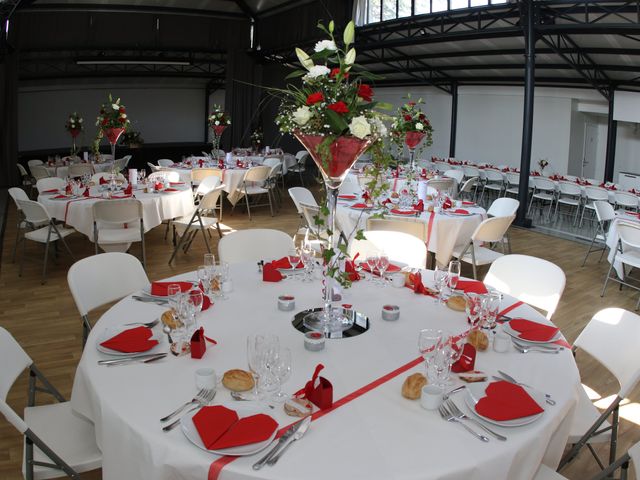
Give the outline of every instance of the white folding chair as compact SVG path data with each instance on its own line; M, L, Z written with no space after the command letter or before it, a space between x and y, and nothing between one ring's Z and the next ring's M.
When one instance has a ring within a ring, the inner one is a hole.
M595 209L594 204L595 201L608 201L609 198L607 190L603 188L591 186L585 186L585 192L586 202L583 207L582 214L580 220L579 226L582 227L583 222L586 210L592 213L595 213Z
M80 473L100 468L102 463L102 455L96 444L93 424L86 420L72 413L70 404L36 367L33 361L6 329L0 327L0 391L0 413L25 437L24 452L23 473L26 479L31 480L58 478L63 474L75 479L80 479ZM29 383L27 405L24 411L24 419L19 416L6 401L7 395L13 384L25 369L29 369ZM50 394L59 403L35 406L37 391Z
M45 166L41 164L37 165L30 166L30 170L33 177L36 181L36 182L41 179L51 177L50 173L49 172Z
M16 206L17 210L16 237L12 257L12 262L15 262L17 251L17 247L19 243L21 234L27 229L27 224L25 220L24 214L20 208L17 200L29 200L27 194L21 188L13 187L8 189L8 193L12 198ZM47 221L34 226L41 227L47 224Z
M444 177L452 178L456 180L457 184L458 185L462 184L463 179L465 175L464 171L462 170L455 169L451 169L444 172Z
M140 261L132 255L119 252L109 252L88 257L78 261L71 266L67 275L68 284L83 325L83 346L92 327L88 316L90 312L98 308L144 288L150 283L146 273Z
M246 230L239 230L225 235L220 241L218 247L219 257L220 261L232 263L278 259L287 255L290 250L294 248L294 243L291 237L282 231L269 229L248 229Z
M638 211L639 201L638 197L632 193L620 191L614 192L615 206L616 209L621 208L627 210L627 209L632 210L636 213Z
M158 166L163 167L173 167L174 165L174 164L173 160L167 159L159 159L157 162Z
M406 218L373 218L371 217L367 219L366 230L385 231L394 231L401 232L412 235L424 242L426 241L428 230L427 223L416 219Z
M452 255L462 261L472 265L474 279L477 279L477 266L489 264L504 255L505 246L502 240L504 236L515 217L514 215L507 217L499 217L489 218L480 223L472 235L470 241L462 248L454 248ZM488 248L480 245L483 243L502 243L503 254Z
M575 209L574 215L573 226L577 223L578 216L582 200L582 191L579 185L578 185L573 182L561 181L557 184L559 189L554 214L554 219L557 220L559 212L559 207L561 204L571 209L571 208Z
M109 172L99 172L92 175L91 180L94 184L99 184L101 178L102 179L110 180L113 174ZM121 173L117 173L116 175L115 173L116 180L123 182L127 181L126 180L125 176Z
M296 157L297 161L296 165L294 165L288 168L288 173L298 174L300 179L301 184L304 188L304 179L303 175L306 171L306 163L310 157L309 153L305 150L301 150L296 153Z
M269 174L264 184L264 186L270 190L272 197L277 208L279 208L280 200L280 194L278 188L278 181L282 174L282 162L279 158L273 157L268 157L264 159L263 165L270 167Z
M301 202L300 205L304 222L305 233L305 237L313 236L316 239L314 249L319 250L321 245L327 245L329 235L327 230L328 222L327 216L322 213L320 206L311 204L311 205ZM336 233L339 233L341 239L345 244L348 242L336 225Z
M150 169L152 173L155 172L160 171L161 167L160 167L149 162L147 162L147 165Z
M555 183L546 177L532 176L534 177L530 177L530 181L533 185L533 191L527 214L529 215L535 201L540 207L541 216L544 218L544 209L546 204L548 203L549 207L547 215L547 220L549 220L556 196L555 189Z
M23 266L25 256L26 244L26 240L30 240L45 245L44 253L43 270L41 283L45 284L50 243L56 245L56 255L57 253L57 241L60 240L73 260L74 256L65 239L65 237L75 232L75 230L70 228L65 228L55 223L55 219L52 219L43 205L35 201L17 199L16 202L23 214L27 230L22 237L22 252L19 272L19 276L22 276Z
M44 165L44 162L41 160L37 159L27 160L27 165L30 170L34 166L40 166Z
M551 318L556 309L566 285L566 276L560 267L546 260L531 256L514 254L500 257L493 262L484 280L485 284L528 304L545 311L547 320Z
M508 197L498 197L492 203L487 211L487 215L490 217L508 217L516 214L520 204L518 200ZM506 244L508 253L511 253L511 244L509 232L507 231L501 241Z
M503 174L499 170L488 168L484 169L485 179L480 197L479 203L482 203L485 197L485 192L493 192L496 194L496 198L502 196L502 193L505 187L505 183Z
M94 173L92 164L88 163L81 163L77 164L73 164L68 167L68 171L67 175L70 177L81 177L85 175L91 175Z
M634 222L618 222L617 227L618 241L615 252L600 296L604 296L609 280L611 280L634 289L640 290L638 286L631 284L620 278L615 274L611 275L616 262L621 262L625 266L633 268L640 268L640 225ZM640 296L636 305L636 311L640 306Z
M587 446L594 456L600 467L604 468L603 464L595 453L591 444L600 443L610 443L609 463L614 463L616 456L619 410L620 403L631 393L640 380L640 350L637 345L640 337L640 316L619 308L606 308L596 313L574 342L573 351L583 350L608 370L618 382L620 389L608 407L601 413L589 399L586 392L582 390L574 414L568 442L573 447L563 456L558 469L559 471L577 456L583 446ZM611 415L611 424L607 421Z
M31 175L27 171L23 165L19 163L16 163L19 173L21 181L23 187L30 187L30 195L33 195L33 190L35 186L35 181Z
M426 268L427 251L425 243L421 240L410 234L398 231L372 230L368 230L363 232L365 240L360 240L352 239L349 244L348 251L352 259L357 253L363 259L373 253L385 252L391 262L414 268Z
M222 186L218 186L202 196L192 214L188 215L172 220L173 231L175 248L169 261L169 265L173 260L178 250L182 247L185 254L187 252L196 236L198 231L202 233L208 252L211 253L211 249L208 241L206 231L215 227L221 239L222 235L219 223L219 219L215 217L215 213L222 190ZM177 236L181 237L176 245ZM214 216L207 216L213 212Z
M582 267L585 265L589 254L595 251L599 249L591 250L595 242L602 242L601 254L598 262L601 261L607 246L607 237L611 222L616 216L613 206L607 201L601 201L597 200L593 202L596 213L597 221L598 222L588 250L583 261Z
M480 171L478 167L469 165L463 165L462 168L464 174L464 178L467 180L475 177L478 178L480 177Z
M455 179L451 178L434 178L427 181L427 192L431 194L439 192L443 192L448 195L454 197L457 192L457 188Z
M131 243L141 242L141 256L142 262L146 267L144 232L143 210L142 201L135 199L122 199L120 200L110 200L98 201L92 205L93 217L93 239L95 247L95 254L98 254L99 246L105 250L112 249L121 249L128 250Z
M36 184L36 188L39 194L45 191L57 189L58 190L62 190L63 194L66 187L67 182L61 178L57 177L48 177L37 180Z
M250 201L249 196L267 195L268 203L258 204L252 205L255 207L269 205L272 218L274 215L273 206L270 189L264 185L270 175L271 167L263 165L249 168L245 174L240 187L239 191L245 198L249 220L251 220ZM235 208L235 204L231 210Z
M477 191L479 183L479 177L471 177L464 182L460 188L459 194L459 198L463 199L467 199L471 201L475 201L477 195Z
M194 168L191 172L191 177L192 185L197 185L207 177L216 176L222 181L223 170L216 168Z
M505 185L504 196L511 195L518 197L519 193L519 185L520 177L519 173L511 172L507 172L505 175Z
M289 195L293 202L298 214L300 217L300 222L296 232L298 233L306 231L306 225L305 218L301 206L301 202L307 205L318 206L317 202L310 190L304 187L292 187L288 189Z

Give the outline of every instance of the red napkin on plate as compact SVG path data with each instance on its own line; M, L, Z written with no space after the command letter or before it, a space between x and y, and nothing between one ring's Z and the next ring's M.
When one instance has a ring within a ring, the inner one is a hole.
M131 197L132 195L130 194L128 195L112 195L111 199L126 199Z
M197 414L193 416L192 420L205 447L211 449L215 442L223 436L238 420L238 416L236 412L225 407L221 406L204 406Z
M422 199L420 199L417 203L413 205L413 209L421 213L424 211L424 203Z
M290 262L287 257L283 257L283 258L276 260L272 261L271 264L274 268L279 269L291 269L292 267L291 263ZM304 268L304 264L303 266L302 263L298 263L296 267L296 268L300 269Z
M467 206L471 206L475 204L474 202L470 201L462 201L462 205Z
M148 351L159 343L157 340L151 338L153 334L152 329L142 326L126 330L101 343L101 346L113 350L125 353L135 353Z
M475 293L484 294L488 293L486 286L482 282L474 280L458 280L456 287L457 290L461 290L467 293Z
M167 290L168 286L172 284L179 284L181 292L186 292L192 289L193 285L191 282L183 282L178 281L174 282L152 282L151 287L151 295L160 296L168 296Z
M360 209L368 208L366 207L368 206L364 203L356 203L352 205L351 208Z
M268 439L278 427L278 423L272 418L265 414L256 414L239 420L228 429L218 440L214 442L211 448L216 450L223 449L262 442Z
M526 391L524 388L518 385L504 381L490 383L486 389L486 396L480 399L475 407L476 411L481 415L488 418L499 421L513 420L545 412Z
M465 209L457 209L452 212L452 213L456 214L467 215L469 214L469 211Z
M99 185L103 185L109 183L104 176L103 176L99 178Z
M270 282L279 282L284 278L282 274L270 263L265 263L263 267L263 281Z
M51 189L47 190L45 190L41 193L57 193L60 191L57 189Z
M543 324L520 318L513 319L509 322L509 326L514 330L520 332L519 338L526 340L541 341L543 342L552 340L559 330L558 328L548 325Z
M448 209L452 207L453 206L453 202L452 201L448 196L443 203L442 206L443 209Z
M416 214L416 210L406 210L396 209L392 209L391 208L390 213L398 215L414 215Z
M52 198L56 199L63 199L68 198L66 197L68 196L60 194L62 195L57 195Z
M347 260L345 263L345 272L348 274L350 281L354 282L355 281L359 281L361 278L359 274L355 269L354 262L351 260Z
M459 360L455 362L452 366L451 370L455 373L459 373L466 372L470 371L474 369L477 350L474 346L468 343L465 343Z
M124 189L123 193L127 195L132 195L133 191L133 188L132 184L130 184Z
M173 186L183 185L186 183L182 182L170 182L170 185Z
M171 188L167 188L163 190L166 192L175 192L180 191L179 189Z
M350 194L340 194L342 195L338 195L338 199L347 200L354 200L358 197L356 195Z

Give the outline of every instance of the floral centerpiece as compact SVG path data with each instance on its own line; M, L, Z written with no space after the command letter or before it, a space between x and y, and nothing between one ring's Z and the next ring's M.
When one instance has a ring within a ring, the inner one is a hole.
M406 97L409 101L400 107L391 126L391 131L394 142L401 146L406 145L410 151L411 159L411 167L414 168L414 157L416 148L422 143L423 147L432 145L432 135L433 129L429 120L422 111L420 105L425 103L421 98L416 101L410 101L410 94ZM426 138L426 141L422 141Z
M366 81L373 77L362 70L355 68L356 50L350 46L354 43L355 25L353 21L348 23L342 34L342 45L335 39L335 22L331 21L326 28L321 22L317 26L327 35L327 39L317 42L311 55L299 48L294 49L302 68L291 73L288 78L302 77L302 85L289 85L287 89L277 91L282 98L276 122L282 132L293 134L307 150L321 172L327 191L327 205L322 212L327 215L328 245L323 254L325 265L324 309L320 312L308 315L304 321L308 328L327 331L349 328L352 323L339 311L331 308L333 281L348 285L348 276L339 267L346 254L335 245L335 212L338 189L358 157L380 138L385 128L376 109L380 105L373 100L374 91Z
M251 139L252 147L254 151L260 151L262 145L264 140L263 135L262 128L258 127L252 132L251 137Z
M78 150L76 146L75 139L80 133L83 129L83 118L76 112L72 112L65 123L65 128L70 134L72 138L72 142L71 155L75 156Z
M539 159L537 163L539 168L540 168L540 173L543 174L544 170L549 164L549 163L548 159L544 158L540 159Z
M113 159L115 160L115 146L119 138L129 127L130 121L127 115L125 106L121 102L119 97L115 102L110 93L108 97L108 102L101 105L99 114L95 125L100 128L108 139L111 146Z
M213 105L213 109L208 118L208 123L213 132L212 147L212 152L214 156L217 156L220 144L221 137L227 127L231 124L231 120L228 114L225 113L221 106L217 105Z

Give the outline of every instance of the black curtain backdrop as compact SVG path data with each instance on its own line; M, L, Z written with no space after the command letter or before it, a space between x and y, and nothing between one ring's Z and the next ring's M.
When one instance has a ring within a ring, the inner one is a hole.
M17 112L18 90L18 52L9 44L4 42L4 35L0 35L3 37L0 41L0 58L2 62L0 66L0 186L6 187L18 185L18 173L16 165L18 155Z

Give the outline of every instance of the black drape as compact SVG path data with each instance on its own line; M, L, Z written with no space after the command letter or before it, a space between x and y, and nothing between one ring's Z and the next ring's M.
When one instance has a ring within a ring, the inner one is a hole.
M0 186L13 186L17 184L18 174L16 164L18 156L18 138L17 113L18 91L18 52L4 42L4 38L0 42L0 57L2 61L0 65Z

